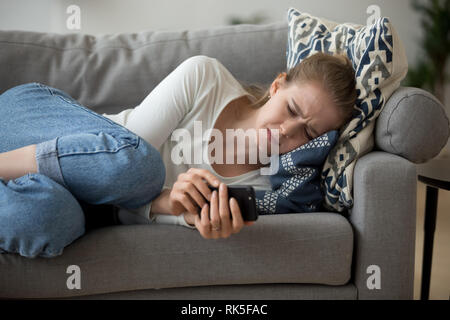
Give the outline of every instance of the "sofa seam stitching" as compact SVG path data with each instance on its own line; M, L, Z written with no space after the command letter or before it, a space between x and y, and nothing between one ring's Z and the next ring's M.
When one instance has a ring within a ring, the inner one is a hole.
M16 42L10 41L0 40L0 43L9 44L27 45L57 50L61 51L78 50L85 50L91 52L101 49L124 49L128 50L133 51L155 44L175 42L176 41L205 40L212 39L224 36L235 35L246 33L257 33L271 31L280 31L288 28L283 26L283 28L273 29L260 30L248 31L232 32L209 36L203 37L186 38L182 38L167 40L160 40L152 42L146 43L138 47L134 48L125 47L119 46L107 46L99 47L92 49L85 47L61 48L50 46L40 45L35 43L25 42Z

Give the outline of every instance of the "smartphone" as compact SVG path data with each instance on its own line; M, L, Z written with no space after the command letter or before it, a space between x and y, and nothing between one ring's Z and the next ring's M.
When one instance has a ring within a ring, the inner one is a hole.
M253 186L243 185L227 185L228 193L228 197L234 197L237 201L242 215L243 221L256 221L258 217L258 213L256 207L255 192ZM219 192L217 188L209 186L210 189Z

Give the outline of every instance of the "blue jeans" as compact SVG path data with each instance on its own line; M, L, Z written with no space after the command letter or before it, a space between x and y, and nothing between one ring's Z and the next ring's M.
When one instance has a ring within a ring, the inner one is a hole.
M165 168L159 152L144 140L124 127L82 106L63 91L37 83L28 83L11 88L0 95L0 152L5 152L36 143L36 158L38 173L31 173L10 181L4 181L0 176L0 251L16 253L26 257L53 257L61 254L64 248L85 233L85 218L80 202L96 205L109 204L128 209L134 209L149 203L160 194L165 178Z

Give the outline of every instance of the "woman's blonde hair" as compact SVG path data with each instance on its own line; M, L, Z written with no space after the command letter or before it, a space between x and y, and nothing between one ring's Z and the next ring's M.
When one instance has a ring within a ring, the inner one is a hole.
M294 83L303 83L313 81L317 82L329 93L331 98L339 109L343 118L343 124L350 120L353 114L354 106L357 97L356 86L355 73L350 60L344 55L331 55L319 52L303 60L303 61L287 71L286 82L288 86ZM270 89L257 84L249 85L243 84L244 88L253 96L257 99L252 104L253 107L260 107L268 101L270 94Z

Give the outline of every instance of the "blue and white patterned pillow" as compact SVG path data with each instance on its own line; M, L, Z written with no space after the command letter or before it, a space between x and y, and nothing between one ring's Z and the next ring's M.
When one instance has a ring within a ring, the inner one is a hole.
M283 154L279 156L279 164L277 172L270 176L272 190L268 191L260 190L255 191L257 209L260 215L282 213L313 212L322 210L324 195L320 187L320 173L325 160L332 147L336 144L338 137L338 130L332 130L287 153Z
M388 18L383 17L376 20L374 24L366 26L352 24L348 23L340 24L312 16L306 13L302 13L291 7L288 11L288 25L287 68L290 69L307 57L317 52L346 54L351 61L356 75L357 99L352 120L340 130L340 135L337 143L330 152L326 160L321 174L322 186L325 191L325 209L341 212L352 207L353 203L352 191L354 166L358 158L372 150L373 146L373 130L375 121L384 106L385 102L400 84L407 72L407 59L401 42Z

